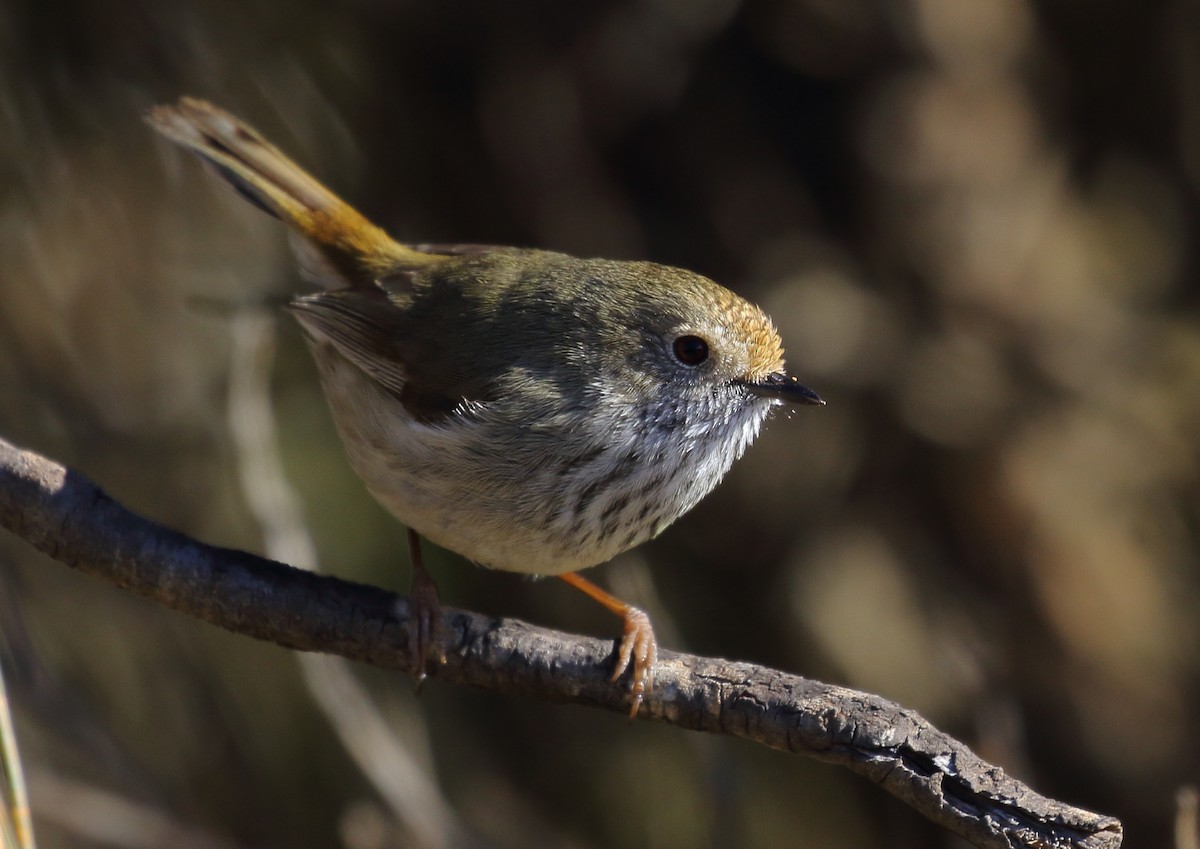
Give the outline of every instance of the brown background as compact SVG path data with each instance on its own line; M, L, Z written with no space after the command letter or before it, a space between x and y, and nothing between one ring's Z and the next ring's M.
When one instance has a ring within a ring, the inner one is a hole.
M712 276L765 306L780 326L792 367L830 406L778 417L718 491L656 542L591 575L651 608L666 646L760 662L880 693L919 710L1040 791L1123 818L1133 846L1168 845L1178 788L1197 780L1200 761L1200 489L1200 324L1195 283L1200 182L1200 7L1189 0L896 0L661 0L597 4L498 2L8 2L0 10L0 434L80 468L133 508L209 542L263 550L243 502L226 417L230 322L195 300L265 302L298 287L280 231L154 137L139 116L151 103L203 95L243 115L398 236L415 241L509 243L679 264ZM66 823L97 788L234 846L414 846L354 767L301 685L293 657L172 615L50 564L8 536L0 540L0 655L15 704L43 847L102 845ZM826 766L608 715L431 685L415 700L408 681L362 669L390 724L428 758L426 769L480 845L574 847L920 847L955 843L868 783ZM285 460L328 571L400 589L407 585L403 530L374 505L345 465L298 332L282 320L273 387ZM440 552L429 555L447 603L606 636L617 623L563 585L482 572ZM81 818L130 825L133 817L110 810Z

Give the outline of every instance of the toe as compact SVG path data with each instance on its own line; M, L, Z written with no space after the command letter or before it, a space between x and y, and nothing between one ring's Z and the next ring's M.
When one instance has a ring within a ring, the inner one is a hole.
M435 587L431 582L414 581L410 597L410 614L408 622L409 656L417 682L418 691L426 676L446 661L445 652L443 647L445 634L440 605Z
M657 642L648 616L640 609L631 607L625 614L625 626L611 680L616 681L632 663L631 688L630 693L632 702L630 716L635 718L645 695L652 691L654 666L657 660Z

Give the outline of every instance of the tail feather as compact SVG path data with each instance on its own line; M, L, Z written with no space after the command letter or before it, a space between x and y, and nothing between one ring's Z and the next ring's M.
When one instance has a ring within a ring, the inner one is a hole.
M359 285L383 272L431 266L446 259L435 254L421 252L396 242L252 129L224 110L197 99L183 98L177 104L156 106L147 114L148 123L169 139L196 154L239 193L257 207L283 221L298 236L297 253L305 270L327 286L330 274L342 284Z

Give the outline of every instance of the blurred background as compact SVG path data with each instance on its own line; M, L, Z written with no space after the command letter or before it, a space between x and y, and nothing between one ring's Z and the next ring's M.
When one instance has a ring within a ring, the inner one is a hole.
M1200 6L1189 0L644 0L603 4L258 0L92 2L6 0L0 17L0 435L82 470L131 508L213 544L267 550L243 486L247 453L231 435L230 376L240 342L231 306L270 304L301 288L280 230L142 124L146 107L189 93L238 112L402 240L513 244L682 265L715 278L767 308L782 332L791 369L830 403L777 417L717 491L658 540L591 575L652 613L665 647L752 661L881 694L915 709L1042 793L1122 818L1133 846L1170 846L1178 792L1200 778L1200 308L1196 230L1200 211ZM312 677L289 651L221 633L49 563L12 536L0 535L0 644L42 846L341 847L916 847L961 845L871 784L830 766L596 711L542 704L429 683L418 699L410 681L359 666L334 693L363 688L391 745L374 747L390 793L368 778L330 722L342 700L313 697ZM409 579L403 529L372 502L345 463L298 330L280 317L270 381L283 463L324 570L403 591ZM478 570L439 550L428 553L445 603L600 636L616 636L618 622L567 586Z

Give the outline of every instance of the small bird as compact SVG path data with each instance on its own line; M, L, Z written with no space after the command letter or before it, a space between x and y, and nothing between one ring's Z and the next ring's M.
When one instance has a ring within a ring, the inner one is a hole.
M616 682L631 665L631 716L635 716L651 684L658 647L648 615L575 574L655 537L712 490L751 442L774 406L824 403L816 394L785 373L781 340L764 311L699 274L649 262L584 259L544 250L481 246L405 245L392 239L236 117L206 102L186 98L151 110L147 121L166 137L195 153L251 203L287 224L303 275L323 290L295 297L287 306L304 330L350 463L375 498L407 527L413 570L409 643L419 680L431 664L444 662L437 589L421 563L419 535L488 568L562 578L624 619L611 681Z

